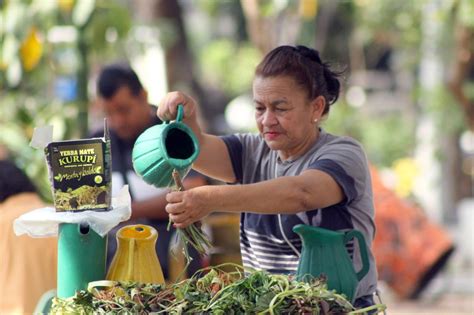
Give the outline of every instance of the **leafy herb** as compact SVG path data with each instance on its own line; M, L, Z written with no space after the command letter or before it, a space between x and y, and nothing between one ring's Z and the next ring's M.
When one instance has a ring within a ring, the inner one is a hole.
M207 253L208 249L212 247L211 243L206 234L202 231L200 222L196 222L183 229L178 228L177 231L178 237L184 244L183 248L184 254L186 261L186 266L184 269L186 270L190 263L192 259L189 253L188 244L195 248L198 253L202 255ZM173 170L172 175L176 185L178 191L184 191L184 187L183 185L178 171ZM168 227L168 231L171 224L170 220Z
M287 314L365 314L368 310L382 311L386 308L382 303L365 309L356 310L344 296L327 289L325 277L316 278L308 283L296 281L293 276L275 275L262 271L248 270L244 273L241 266L230 264L225 264L210 268L205 268L199 271L192 277L172 285L166 286L146 284L111 282L111 285L102 288L90 287L88 291L78 291L75 297L67 299L53 299L52 314L103 314L107 313L128 314ZM225 273L222 268L232 266L235 271Z

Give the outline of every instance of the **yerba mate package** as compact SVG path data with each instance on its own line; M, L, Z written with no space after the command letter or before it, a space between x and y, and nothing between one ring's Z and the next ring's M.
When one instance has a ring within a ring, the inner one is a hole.
M45 149L46 158L49 168L50 176L52 184L54 203L56 211L69 211L73 212L89 210L100 211L109 211L111 203L111 164L110 143L107 126L104 127L104 138L98 138L53 142L49 143Z

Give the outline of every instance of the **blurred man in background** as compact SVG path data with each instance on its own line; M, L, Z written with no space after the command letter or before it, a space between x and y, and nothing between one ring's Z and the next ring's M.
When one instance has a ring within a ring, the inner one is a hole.
M13 221L24 213L45 206L38 195L32 181L12 162L4 160L0 162L0 251L1 255L0 280L0 314L32 314L41 296L46 292L56 287L57 243L57 238L53 237L47 238L32 238L26 235L16 236L13 230Z
M130 192L132 199L132 213L131 220L123 223L110 233L108 243L108 266L116 249L115 235L117 230L124 225L141 223L153 226L158 232L158 239L156 249L164 274L165 278L169 278L168 262L169 258L169 246L173 229L167 232L168 216L165 210L166 203L165 196L168 189L158 189L146 183L135 173L132 163L132 150L137 137L146 129L161 122L156 115L156 108L148 103L147 93L136 74L128 65L120 64L112 64L103 68L99 75L97 86L98 101L105 114L110 130L112 157L112 180L113 194L114 196L123 185L129 185ZM206 184L206 178L195 172L188 175L183 182L186 189ZM189 269L189 273L201 268L199 256L194 252L194 258ZM92 135L96 137L102 137L102 130Z

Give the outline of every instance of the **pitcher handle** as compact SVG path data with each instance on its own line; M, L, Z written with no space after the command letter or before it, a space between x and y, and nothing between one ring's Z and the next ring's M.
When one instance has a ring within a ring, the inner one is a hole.
M357 238L359 244L360 254L362 262L362 267L360 271L356 273L357 278L359 281L368 273L370 265L369 264L368 254L366 245L364 237L361 232L360 232L356 230L352 230L348 232L347 232L344 237L344 243L346 243L352 239Z
M178 104L177 109L177 115L175 121L177 122L181 122L184 116L184 109L182 104ZM163 122L166 124L168 124L171 122L167 120Z
M181 122L183 118L184 114L184 109L182 104L179 104L177 108L177 115L176 120L177 122Z

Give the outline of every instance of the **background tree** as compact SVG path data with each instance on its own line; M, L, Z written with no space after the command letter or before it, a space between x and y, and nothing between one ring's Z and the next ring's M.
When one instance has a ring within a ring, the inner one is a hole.
M87 126L85 107L93 93L93 77L100 65L118 59L132 61L150 48L144 41L159 41L164 51L166 66L166 84L159 82L153 83L168 90L185 89L203 104L203 116L210 132L223 133L232 131L224 117L229 102L249 95L255 66L266 52L277 45L301 43L317 48L325 60L338 62L333 66L346 72L341 97L324 126L330 132L352 135L363 143L373 164L396 171L398 175L408 178L399 190L409 197L412 193L416 152L423 152L423 137L419 137L421 122L428 118L442 135L435 134L425 142L434 144L430 149L433 165L439 167L440 177L433 183L443 187L442 208L454 215L455 202L472 194L472 154L462 149L459 140L472 125L472 108L473 2L468 0L436 1L418 1L360 0L356 1L308 0L286 1L262 0L195 1L149 0L126 1L94 0L77 1L73 0L35 1L4 1L0 3L0 84L2 133L0 139L15 155L20 166L28 167L28 173L46 182L42 155L27 146L34 126L54 123L56 139L69 139L83 135ZM426 89L421 76L423 63L431 54L428 43L438 55L443 74L437 87ZM425 25L436 21L440 31L432 38ZM432 16L424 16L426 6L435 2L439 4ZM143 27L154 32L143 32Z
M106 30L115 29L119 38L126 34L130 25L126 8L119 3L107 1L47 1L0 1L0 127L0 144L6 148L20 167L37 183L44 198L51 201L51 195L43 153L28 146L35 126L54 125L53 139L60 140L84 137L87 133L87 118L89 72L91 61L98 52L104 57L110 51L104 48L108 43L105 39Z

